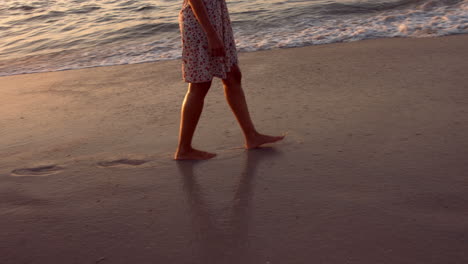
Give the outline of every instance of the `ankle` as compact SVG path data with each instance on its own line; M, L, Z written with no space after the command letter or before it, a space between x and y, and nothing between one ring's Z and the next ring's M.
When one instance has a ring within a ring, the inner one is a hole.
M246 141L249 141L254 139L260 134L255 130L250 131L252 132L246 133L245 132L245 137Z
M180 146L178 147L176 152L179 153L185 153L189 152L193 150L192 146L188 145L190 146Z

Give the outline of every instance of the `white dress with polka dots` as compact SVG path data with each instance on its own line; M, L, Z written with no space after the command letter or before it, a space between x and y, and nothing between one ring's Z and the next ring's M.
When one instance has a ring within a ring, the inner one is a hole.
M210 56L208 49L208 42L206 34L196 18L187 0L185 0L179 15L179 22L181 34L182 46L182 75L185 82L194 83L198 83L211 81L214 76L224 79L226 78L226 73L229 72L232 66L238 63L236 47L228 11L225 0L203 0L207 11L209 20L223 43L226 53L225 57L216 57Z

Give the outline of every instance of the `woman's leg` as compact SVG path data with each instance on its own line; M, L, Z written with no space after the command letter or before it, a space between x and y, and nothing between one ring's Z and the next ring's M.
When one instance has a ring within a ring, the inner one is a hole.
M234 65L228 73L226 79L222 80L224 85L225 95L227 100L241 127L245 137L245 146L247 149L256 148L263 144L275 142L284 138L284 136L274 136L264 135L257 132L251 119L241 83L242 75L238 66L239 65Z
M183 160L187 159L194 160L201 160L213 158L216 154L197 150L192 147L192 139L204 105L204 99L211 85L211 80L210 82L198 83L190 83L188 89L188 90L182 105L178 147L175 154L174 159L179 160Z

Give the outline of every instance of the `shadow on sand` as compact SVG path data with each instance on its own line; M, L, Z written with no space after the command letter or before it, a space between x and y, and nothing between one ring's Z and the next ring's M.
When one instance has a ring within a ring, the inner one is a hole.
M195 243L198 244L199 248L195 247L195 252L193 252L193 263L247 263L254 258L249 251L250 244L249 233L249 225L252 215L251 204L257 167L264 159L278 156L282 153L272 148L261 148L245 152L245 157L244 168L240 176L239 183L235 191L231 204L231 208L230 217L223 223L221 227L216 225L215 216L210 212L209 204L204 201L202 188L196 179L194 168L199 164L203 162L191 161L178 162L177 165L183 180L183 189L187 198L191 216L192 230L196 239Z

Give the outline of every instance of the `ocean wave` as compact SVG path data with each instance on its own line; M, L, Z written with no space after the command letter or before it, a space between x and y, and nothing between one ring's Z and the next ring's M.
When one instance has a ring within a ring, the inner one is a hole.
M94 11L97 10L101 9L101 7L91 5L93 6L84 6L76 9L72 9L67 11L68 14L86 14Z
M401 0L394 2L368 2L346 3L331 3L323 6L325 7L324 13L338 15L364 13L370 13L381 12L394 9L400 8L404 8L419 3L424 2L424 0Z
M173 0L160 1L155 6L149 1L123 1L115 0L111 10L103 5L89 5L87 0L74 0L80 3L80 7L66 9L62 6L56 10L45 10L44 2L36 2L37 13L28 18L9 19L8 23L0 24L0 35L4 40L0 45L0 76L27 73L63 70L122 64L128 64L181 58L180 37L176 14L181 5ZM240 0L228 3L238 51L244 52L354 41L375 38L404 37L433 37L468 33L468 0L403 0L345 1L299 0L279 1L268 10L260 2ZM41 21L50 21L54 16L59 19L53 26L44 26ZM66 20L71 15L80 16L81 20L72 19ZM57 32L69 35L60 38ZM85 18L88 24L81 24Z
M26 5L21 5L19 6L14 6L7 9L10 10L14 10L29 11L36 9L37 7Z
M152 5L144 5L146 6L139 7L134 10L137 12L148 11L157 9L157 7Z
M385 8L380 9L372 8L373 12L366 12L366 15L356 15L356 11L353 15L343 16L329 15L326 11L316 15L320 19L311 19L309 14L302 11L292 18L286 26L280 27L271 27L267 30L261 31L254 27L248 27L236 28L236 37L240 51L250 51L311 45L324 44L339 42L354 41L372 38L393 37L419 37L442 36L454 34L463 34L468 33L468 0L447 0L425 1L403 1L395 2ZM351 10L347 5L347 11Z
M32 22L37 22L41 20L44 20L52 18L61 17L65 16L66 14L65 12L59 11L49 11L48 13L44 14L38 15L17 21L17 24L20 24Z

